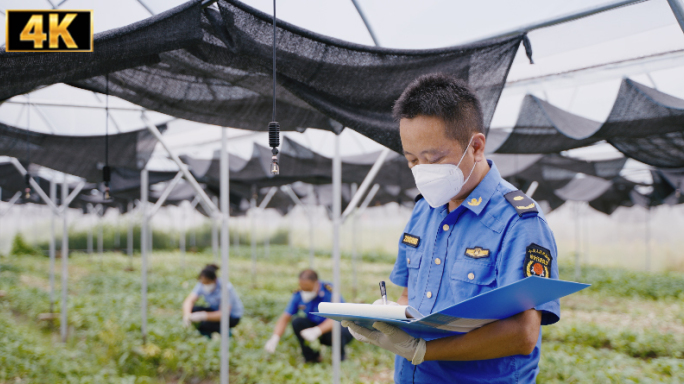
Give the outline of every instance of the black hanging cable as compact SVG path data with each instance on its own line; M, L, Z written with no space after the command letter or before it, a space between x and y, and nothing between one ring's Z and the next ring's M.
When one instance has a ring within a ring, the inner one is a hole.
M106 74L106 104L105 111L106 109L105 140L105 164L102 170L103 172L104 194L104 198L108 200L110 197L110 190L109 186L111 178L111 171L108 160L109 160L108 154L109 150L108 125L109 121L109 110L108 106L109 94L109 76L110 75Z
M29 133L30 125L30 94L27 94L27 115L26 138L26 148L27 154L26 158L27 166L25 177L25 199L29 199L31 192L31 186L30 184L31 176L29 172L30 162L30 137Z
M280 136L279 138L280 128L279 124L276 120L276 0L273 0L273 41L272 45L273 51L272 61L273 67L273 99L272 120L269 124L268 128L269 132L269 145L272 149L272 156L271 173L275 175L279 174L278 152L278 148L280 144Z

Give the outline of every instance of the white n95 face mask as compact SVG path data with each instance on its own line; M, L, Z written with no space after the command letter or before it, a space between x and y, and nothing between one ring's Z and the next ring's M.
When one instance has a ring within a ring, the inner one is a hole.
M477 162L476 161L468 176L464 181L464 175L459 167L465 156L472 141L472 137L470 141L457 165L449 164L422 164L413 166L411 169L415 180L416 186L428 204L433 208L438 208L449 202L452 198L459 194L462 188L471 176Z
M306 303L310 302L311 301L317 296L317 292L315 291L301 291L300 294L303 302Z
M208 294L214 291L216 287L216 284L214 283L210 283L212 284L202 284L202 289L203 287L204 292Z

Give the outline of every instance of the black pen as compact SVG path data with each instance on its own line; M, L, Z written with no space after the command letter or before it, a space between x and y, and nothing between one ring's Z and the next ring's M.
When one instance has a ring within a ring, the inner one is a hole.
M386 290L385 281L381 281L379 284L381 296L383 301L383 305L387 305L387 297Z

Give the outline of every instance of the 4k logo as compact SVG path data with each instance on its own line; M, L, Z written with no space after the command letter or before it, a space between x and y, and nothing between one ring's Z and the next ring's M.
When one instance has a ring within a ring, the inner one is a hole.
M93 10L6 10L6 52L93 52Z

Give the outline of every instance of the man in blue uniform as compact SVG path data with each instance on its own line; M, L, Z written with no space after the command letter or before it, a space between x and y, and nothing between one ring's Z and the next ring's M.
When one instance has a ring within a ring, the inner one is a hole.
M319 339L322 345L332 346L332 336L333 320L313 315L312 312L318 312L318 305L322 302L332 302L332 286L328 283L319 280L316 271L308 269L301 272L299 276L299 284L300 290L294 293L285 311L280 317L276 324L273 334L264 347L268 353L274 353L277 346L288 324L292 320L293 331L300 344L304 358L306 363L317 363L321 361L320 353L310 348L309 343ZM342 361L345 357L345 347L353 338L348 329L343 328L341 334L342 345L341 352ZM304 312L305 317L294 317L300 310ZM341 297L339 302L345 302Z
M394 106L395 117L400 123L400 132L404 153L421 194L399 243L398 256L390 278L393 283L406 287L397 303L414 307L423 315L428 315L477 295L533 275L558 279L556 244L552 232L535 202L501 178L495 164L485 158L485 137L481 107L477 98L462 82L448 75L434 74L421 77L408 86ZM541 349L541 326L556 323L560 317L560 305L556 300L461 335L431 340L417 339L386 323L375 323L372 331L349 322L343 322L357 339L377 345L395 353L395 383L535 383Z

